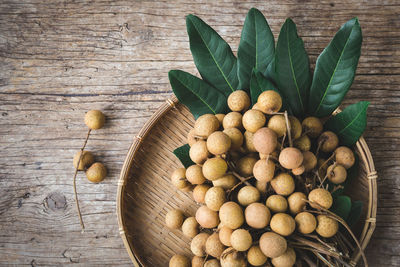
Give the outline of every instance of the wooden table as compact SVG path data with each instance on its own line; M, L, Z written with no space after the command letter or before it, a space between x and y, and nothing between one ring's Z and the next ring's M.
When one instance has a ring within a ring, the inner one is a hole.
M171 94L167 73L171 69L182 69L197 74L190 53L185 27L185 15L192 13L200 16L218 31L236 51L244 18L250 6L258 7L266 16L276 37L286 16L293 18L309 52L312 64L342 23L357 15L363 28L364 43L357 76L344 104L365 100L370 101L368 127L365 136L374 157L379 176L379 205L377 227L373 238L367 250L370 266L400 266L400 164L400 89L400 2L395 0L381 1L300 1L282 0L252 2L232 1L177 1L173 2L111 1L32 1L0 1L0 196L0 265L13 265L50 266L73 264L85 266L96 265L129 265L130 261L118 233L115 204L118 176L127 150L135 135L150 116ZM84 112L91 109L102 109L108 118L105 128L94 132L88 144L88 149L94 152L97 160L105 163L109 171L107 179L101 184L90 184L82 173L78 177L78 189L86 232L82 234L76 213L72 183L73 170L72 157L82 144L87 130L83 122Z

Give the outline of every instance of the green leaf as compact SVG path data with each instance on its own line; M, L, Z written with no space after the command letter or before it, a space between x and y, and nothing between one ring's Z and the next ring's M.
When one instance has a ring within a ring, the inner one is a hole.
M190 146L187 144L184 145L175 149L173 152L176 156L181 162L185 168L187 168L192 165L195 164L190 158L189 155Z
M238 49L238 70L239 88L247 91L250 87L250 81L252 70L254 68L264 72L273 58L275 49L274 41L274 37L268 24L265 18L261 12L255 8L251 8L246 17L241 35L240 43Z
M348 91L354 79L359 58L361 53L362 35L361 29L357 17L345 23L336 34L330 43L319 56L317 60L310 92L308 112L318 117L324 117L329 115L337 108Z
M311 78L309 66L309 59L304 47L304 44L302 40L297 34L296 26L292 20L288 18L282 27L279 36L276 49L275 60L275 72L277 76L277 83L279 89L287 100L291 109L296 117L302 117L305 112L306 103L308 96L308 92L311 82Z
M342 195L335 198L334 197L333 207L332 205L331 211L339 216L344 220L346 220L348 217L350 213L352 204L351 199L351 198L347 196Z
M326 122L325 127L329 130L335 132L338 136L342 145L351 146L355 144L365 130L367 122L367 110L369 102L365 101L361 101L347 107L341 112L334 116L333 116Z
M174 93L180 102L187 106L196 119L200 116L208 113L213 114L222 113L226 113L228 109L227 106L227 99L225 95L202 80L186 72L178 70L171 70L169 73L169 79Z
M266 78L275 84L277 84L277 76L275 70L275 56L267 67L266 71L263 73Z
M258 98L259 95L264 91L269 90L273 90L279 93L279 91L277 90L275 85L267 79L265 78L261 72L254 68L252 71L251 75L250 86L250 93L252 104L253 105L257 102Z
M202 20L196 16L192 15L188 15L186 18L187 31L189 36L190 47L193 57L196 66L203 79L221 91L227 96L238 88L239 83L237 76L237 60L228 44L224 41L220 35Z
M361 201L355 201L352 203L352 207L349 215L346 221L349 226L352 227L358 222L361 216L363 208L363 202Z

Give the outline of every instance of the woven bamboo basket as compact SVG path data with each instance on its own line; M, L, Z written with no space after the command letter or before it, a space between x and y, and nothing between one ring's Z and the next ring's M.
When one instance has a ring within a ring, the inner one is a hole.
M176 168L182 165L172 152L176 148L186 143L187 133L194 124L194 119L187 108L174 97L167 100L147 122L134 139L123 165L118 185L117 202L117 211L120 234L134 266L168 266L168 262L171 256L177 253L184 254L190 257L190 239L186 238L179 230L170 230L165 226L164 219L167 211L173 208L181 208L187 216L194 216L197 206L190 193L185 193L175 188L170 181L170 174ZM359 225L354 229L363 249L366 247L375 228L377 207L377 176L371 154L365 141L362 136L355 146L360 159L360 165L359 177L353 180L352 190L347 193L355 200L361 200L365 203ZM352 256L352 265L355 266L360 257L359 251L355 251Z

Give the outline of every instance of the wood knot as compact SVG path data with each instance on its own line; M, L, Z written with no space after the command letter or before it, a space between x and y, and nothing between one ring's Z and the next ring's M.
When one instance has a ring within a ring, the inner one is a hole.
M60 193L58 192L52 192L45 198L43 203L45 208L45 210L50 210L54 212L57 211L63 211L66 209L67 205L66 197Z

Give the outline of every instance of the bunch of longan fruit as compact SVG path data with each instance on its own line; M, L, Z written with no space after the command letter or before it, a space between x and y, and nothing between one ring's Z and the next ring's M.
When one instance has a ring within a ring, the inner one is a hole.
M187 138L190 148L189 155L194 164L186 168L178 168L171 175L172 184L185 192L192 191L194 200L200 205L194 217L185 217L182 211L175 209L168 212L165 219L167 226L172 229L181 229L184 235L192 239L190 246L194 256L190 261L185 255L174 255L169 262L169 267L186 266L217 266L228 267L271 264L276 267L294 266L296 260L296 247L292 246L290 238L295 235L308 235L315 232L322 238L334 237L339 228L338 221L320 211L330 209L333 203L331 186L339 185L346 180L348 170L355 162L355 155L349 147L339 146L338 136L330 131L324 131L322 120L315 117L307 117L301 122L297 118L280 111L282 107L282 100L279 94L272 90L264 91L259 95L257 103L250 109L250 99L245 91L238 90L230 94L227 101L231 112L224 114L204 114L197 119Z

